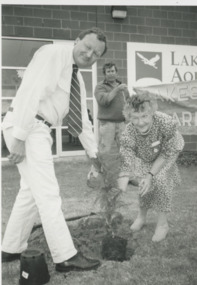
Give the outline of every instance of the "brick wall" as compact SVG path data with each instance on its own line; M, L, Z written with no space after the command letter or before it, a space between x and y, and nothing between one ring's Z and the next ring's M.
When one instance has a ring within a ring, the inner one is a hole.
M98 61L98 81L102 80L102 67L105 62L112 60L116 63L119 69L120 78L123 82L127 83L127 71L126 44L128 41L133 42L156 43L167 44L190 45L197 45L197 6L127 6L128 10L128 16L125 20L112 19L111 14L111 6L87 6L35 5L2 5L2 36L28 37L41 38L56 39L75 40L80 31L95 26L100 27L106 33L108 40L108 51L106 55ZM185 136L187 150L197 150L197 136Z

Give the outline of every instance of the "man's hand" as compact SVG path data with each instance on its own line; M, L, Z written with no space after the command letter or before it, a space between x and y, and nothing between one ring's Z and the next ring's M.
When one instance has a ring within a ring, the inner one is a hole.
M125 84L120 84L117 88L118 91L122 91L123 96L124 94L125 102L130 96L127 85Z
M101 172L101 164L98 158L90 158L91 162L91 163L96 171L99 172Z
M118 87L116 87L118 91L127 91L128 89L126 84L122 83L123 84L118 85Z
M25 156L25 142L16 138L13 138L13 140L10 151L10 155L8 157L9 160L15 164L17 164L23 161Z
M87 183L88 187L98 189L102 188L104 186L104 182L102 173L96 171L93 165L92 165L87 177Z

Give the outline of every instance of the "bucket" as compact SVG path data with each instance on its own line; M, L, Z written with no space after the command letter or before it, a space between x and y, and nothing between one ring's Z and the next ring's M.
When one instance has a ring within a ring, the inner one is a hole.
M20 261L20 277L19 284L22 285L42 285L48 283L50 279L50 277L45 259L44 254L41 250L33 249L28 249L21 254Z

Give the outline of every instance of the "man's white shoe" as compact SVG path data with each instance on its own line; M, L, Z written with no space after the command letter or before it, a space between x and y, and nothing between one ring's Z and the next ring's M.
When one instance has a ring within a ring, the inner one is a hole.
M131 226L130 229L131 229L133 233L134 232L140 231L145 224L145 220L141 218L137 218Z
M152 241L155 242L159 242L165 239L168 233L169 229L169 227L167 223L166 225L162 226L157 226L155 232L155 233L152 238Z

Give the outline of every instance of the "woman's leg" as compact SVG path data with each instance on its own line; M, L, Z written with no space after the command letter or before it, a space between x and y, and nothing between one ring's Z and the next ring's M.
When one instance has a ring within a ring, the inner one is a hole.
M142 207L140 207L139 210L137 217L133 224L131 225L130 229L134 232L141 230L141 229L144 225L146 222L147 211L149 211L146 208Z
M167 218L167 216L166 212L158 212L158 218L156 227L155 232L152 238L152 241L155 242L159 242L165 239L168 233L169 229Z

